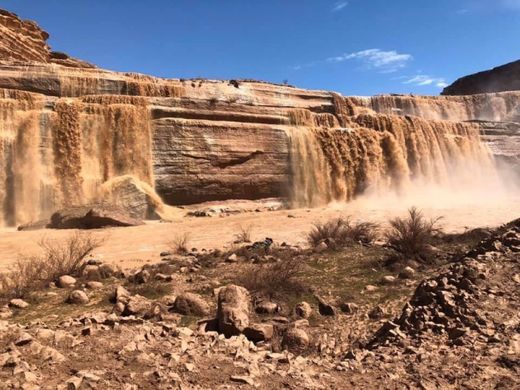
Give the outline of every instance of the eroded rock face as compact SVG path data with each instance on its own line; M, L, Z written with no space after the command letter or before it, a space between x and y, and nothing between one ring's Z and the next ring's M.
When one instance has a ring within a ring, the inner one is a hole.
M331 92L305 90L288 86L251 81L176 80L102 70L50 50L46 42L48 35L32 22L25 22L10 13L1 12L0 19L0 113L3 119L0 125L0 225L17 225L42 220L65 207L91 203L103 197L105 189L117 199L114 203L130 209L132 217L163 217L156 204L159 197L170 206L229 199L289 198L291 205L305 207L322 205L332 201L349 201L366 188L392 182L384 191L398 189L411 178L431 170L419 164L434 158L432 150L450 151L449 156L459 156L469 149L445 141L461 134L471 142L478 142L478 125L458 122L472 120L483 120L495 122L519 121L520 92L433 98L389 96L369 98L346 98ZM418 134L438 141L439 145L418 151L410 148ZM478 161L482 155L468 157ZM353 167L345 174L344 166ZM442 136L431 137L432 131Z
M56 52L52 52L46 42L50 35L40 28L35 22L27 20L20 19L16 14L0 9L0 56L1 60L11 60L23 62L28 61L33 61L45 63L52 62L70 66L93 67L93 66L85 62L74 59L63 53Z
M467 95L485 93L520 90L520 61L515 61L489 70L463 77L457 80L451 85L445 88L442 93L444 95Z

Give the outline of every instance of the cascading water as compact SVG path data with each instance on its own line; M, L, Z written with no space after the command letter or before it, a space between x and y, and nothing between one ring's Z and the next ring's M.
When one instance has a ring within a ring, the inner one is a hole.
M47 217L57 209L69 205L77 205L95 200L101 193L101 185L115 176L131 175L140 181L153 185L151 146L151 127L150 114L145 100L137 97L89 96L80 101L63 98L45 102L36 95L0 89L0 205L0 225L14 225L38 220Z
M287 129L291 147L291 163L292 177L290 194L292 207L314 207L335 201L342 202L349 201L363 194L375 194L384 195L390 193L405 195L418 186L439 186L455 190L497 181L498 177L492 157L484 144L480 141L479 128L473 124L442 121L428 121L418 118L387 115L364 114L351 116L341 115L340 120L346 125L343 129L317 125L317 121L309 111L296 110L289 115L292 126ZM348 109L341 109L341 112L353 112Z

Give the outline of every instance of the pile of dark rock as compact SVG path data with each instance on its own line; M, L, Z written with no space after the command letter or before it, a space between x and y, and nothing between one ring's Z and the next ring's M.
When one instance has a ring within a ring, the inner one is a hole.
M369 348L395 344L408 344L409 340L419 343L424 339L443 336L450 345L460 345L470 342L472 338L480 336L492 342L496 337L494 324L485 311L481 309L480 303L491 297L507 295L507 291L501 291L491 280L502 266L498 260L511 259L518 261L516 253L520 252L520 224L515 221L502 229L496 234L480 243L460 260L449 266L447 270L439 275L420 283L411 299L404 307L400 316L382 326L368 344Z

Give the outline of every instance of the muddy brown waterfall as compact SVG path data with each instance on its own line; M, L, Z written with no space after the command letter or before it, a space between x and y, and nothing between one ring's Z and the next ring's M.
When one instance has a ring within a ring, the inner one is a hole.
M47 217L57 209L69 205L75 205L93 201L100 193L102 184L114 177L131 175L140 181L153 185L151 149L151 132L149 110L144 101L138 98L124 97L102 97L90 96L76 102L66 99L54 99L44 104L44 100L32 94L6 90L0 90L0 202L2 206L0 221L1 225L16 225Z
M473 124L444 121L427 121L419 118L377 114L365 107L353 107L350 100L346 99L336 111L344 114L338 116L344 127L331 128L316 119L312 113L298 110L290 114L291 122L294 126L287 128L291 146L291 203L293 207L315 207L335 201L346 202L364 194L384 195L390 193L404 195L415 186L429 185L457 189L486 181L498 179L493 159L487 148L480 140L479 127Z

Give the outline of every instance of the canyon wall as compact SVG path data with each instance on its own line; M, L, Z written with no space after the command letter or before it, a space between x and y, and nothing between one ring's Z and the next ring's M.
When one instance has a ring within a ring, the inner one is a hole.
M241 80L224 81L161 79L137 74L106 71L61 54L52 54L45 42L48 36L32 22L24 22L4 11L0 18L0 224L14 225L44 218L62 206L97 201L102 194L102 185L131 177L143 188L153 188L166 204L178 205L225 199L285 197L293 207L319 206L331 201L348 201L365 192L405 192L410 182L447 183L454 178L453 172L493 174L493 161L479 137L485 119L489 131L500 132L499 124L510 123L511 132L519 118L520 92L464 97L441 97L383 96L371 98L343 97L333 92L304 90L288 86Z
M466 95L488 93L507 91L520 91L520 61L515 61L510 63L481 72L463 77L457 80L452 84L444 89L442 95Z

